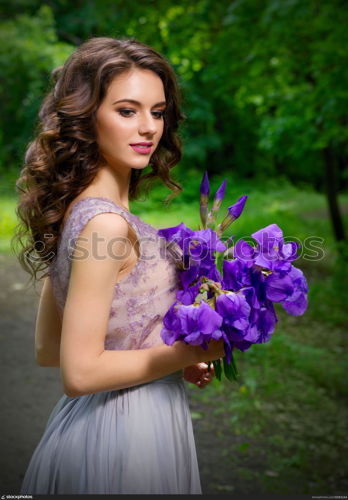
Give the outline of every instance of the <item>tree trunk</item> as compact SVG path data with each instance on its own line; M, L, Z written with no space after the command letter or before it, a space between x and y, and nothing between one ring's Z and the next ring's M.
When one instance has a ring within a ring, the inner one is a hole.
M334 153L329 146L323 149L323 156L325 168L325 183L328 205L330 217L336 241L345 241L345 233L343 221L338 202L337 195L337 186L338 184L336 162Z

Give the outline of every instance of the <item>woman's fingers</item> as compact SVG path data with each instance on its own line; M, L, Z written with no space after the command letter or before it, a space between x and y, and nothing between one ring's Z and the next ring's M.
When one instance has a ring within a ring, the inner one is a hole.
M212 381L212 378L215 374L214 368L211 362L210 369L210 373L208 370L208 364L204 362L197 363L198 364L190 366L185 369L185 380L186 380L194 384L198 387L203 388Z
M197 368L198 366L199 370L204 372L207 371L208 367L208 364L204 362L200 362L199 364L198 362Z
M198 380L196 384L199 388L203 388L212 381L212 376L210 373L206 372L206 373L202 375L200 379Z
M215 375L215 371L214 366L212 362L210 362L210 368L209 373L214 376ZM206 362L207 371L208 373L208 368L209 368L207 363Z

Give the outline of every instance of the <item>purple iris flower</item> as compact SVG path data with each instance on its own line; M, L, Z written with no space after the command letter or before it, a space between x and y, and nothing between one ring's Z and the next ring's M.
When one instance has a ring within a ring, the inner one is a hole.
M191 241L195 233L196 232L189 228L183 223L173 227L158 230L158 235L165 238L168 242L167 246L169 250L173 255L176 261L181 261L181 266L185 273L181 278L187 283L186 287L198 275L199 265L199 260L197 261L193 258L190 251ZM177 252L177 247L181 251ZM173 249L172 245L176 246Z
M214 281L220 282L222 281L222 277L216 266L214 257L206 258L198 263L194 263L189 266L187 270L181 272L179 277L184 290L187 291L191 285L193 281L202 276L204 276Z
M224 197L227 180L225 179L220 186L216 192L213 202L213 205L211 210L208 215L208 224L214 224L215 222L216 217L219 211Z
M163 318L163 327L160 334L163 341L168 345L172 345L175 341L179 340L183 340L184 335L181 329L181 324L180 320L177 315L177 308L178 306L176 302L174 302L167 311Z
M228 207L228 213L218 227L218 233L221 234L230 226L230 224L240 216L244 208L248 195L242 195L236 203Z
M199 277L200 269L200 261L193 261L193 259L190 259L190 261L187 266L187 269L186 269L181 272L179 277L184 291L187 291L189 287L194 280Z
M244 295L232 292L222 293L216 297L216 311L222 316L224 320L224 324L232 327L239 330L245 330L249 325L248 319L251 309Z
M224 332L225 329L223 324L221 330L222 332L222 337L224 341L225 356L226 358L227 363L230 364L231 360L233 347L233 343L229 338L225 331Z
M221 281L221 276L216 268L214 252L216 251L223 252L227 247L222 243L215 232L211 229L188 232L186 227L180 227L181 225L169 229L173 230L165 235L168 237L175 238L178 243L183 250L185 263L184 269L180 274L181 283L185 291L196 278L204 275L213 279Z
M275 279L267 285L267 282L273 274L265 276L260 272L256 270L252 270L252 286L240 290L246 297L252 309L249 317L250 327L247 335L245 339L252 342L258 343L267 341L274 330L276 322L278 321L272 300L281 302L281 298L288 293L290 293L293 286L292 280L284 279L287 275L275 277L279 280L277 284Z
M275 326L278 320L272 301L267 300L264 304L260 309L257 325L260 332L258 343L267 342L270 338L272 333L274 332Z
M206 277L214 281L221 283L222 281L222 277L216 266L214 261L214 263L210 264L209 267L201 266L201 275Z
M168 241L173 241L178 244L185 254L192 256L193 259L202 260L206 255L210 255L215 251L222 252L226 250L226 246L219 238L215 231L210 228L201 230L194 231L186 226L183 222L179 225L172 227L158 230L158 235L165 238Z
M227 293L222 293L216 297L216 311L223 320L221 327L222 337L224 340L225 354L227 363L231 363L231 356L234 342L238 342L243 340L244 334L249 325L248 318L251 309L244 296L233 292L229 292Z
M273 271L270 275L266 277L265 282L266 291L266 295L268 299L274 302L281 302L285 300L294 293L294 285L292 280L289 274L285 274L277 271Z
M203 228L195 232L183 223L177 226L159 230L158 234L167 240L166 249L172 250L179 260L181 287L176 294L177 301L170 307L164 317L161 337L165 343L171 345L178 340L207 349L210 340L224 338L226 363L231 363L233 348L245 351L253 345L269 341L278 320L273 303L279 302L288 313L296 316L304 313L308 305L307 299L308 285L302 271L291 264L297 257L298 244L294 242L284 243L282 230L274 223L251 234L258 246L251 245L242 239L230 247L232 237L224 244L220 238L223 231L242 214L248 196L244 195L234 204L229 207L227 215L214 231L209 226L215 222L215 216L220 208L225 193L226 178L216 192L211 210L208 215L208 200L210 188L206 171L200 185L200 212ZM217 267L216 251L222 254L223 277ZM231 372L226 372L227 377L231 377Z
M199 290L201 286L201 281L200 283L199 279L195 285L188 286L184 286L182 290L178 290L176 294L176 297L178 301L185 305L188 305L193 304L196 298L199 293Z
M228 211L229 215L235 219L239 218L244 208L248 195L244 195L240 197L236 203L228 208Z
M278 320L274 307L271 301L266 301L259 309L253 320L250 324L244 336L244 340L252 343L253 344L263 343L268 341L274 331L276 323ZM240 347L236 345L238 348Z
M184 224L185 223L180 223L179 225L172 227L162 229L158 230L157 234L162 237L163 237L168 241L172 241L176 242L185 253L188 253L187 248L189 244L191 238L195 232Z
M297 258L296 252L299 244L295 242L291 242L287 244L284 243L282 230L275 224L270 225L265 227L256 232L251 235L258 243L258 248L257 255L255 259L255 264L271 270L277 270L290 271L292 261Z
M219 340L222 336L220 329L222 322L222 317L204 301L201 301L200 306L187 305L189 306L180 306L178 309L178 315L181 321L182 330L185 334L185 341L193 345L200 345L207 350L207 343L212 339Z
M247 267L251 267L254 265L257 254L257 250L251 245L244 240L240 238L236 243L233 248L233 253L234 257L241 261L245 263Z
M251 323L252 322L254 321L253 313L261 307L260 303L257 297L255 290L252 286L249 286L241 288L240 292L244 295L247 301L251 308L251 311L249 319Z
M253 344L253 342L248 341L244 339L238 342L234 342L232 345L232 349L234 347L239 349L240 351L244 352L250 348Z
M222 336L220 328L222 321L222 317L203 300L198 306L190 305L177 305L175 309L170 308L167 312L164 318L164 327L161 332L161 338L166 344L171 345L177 340L183 340L192 345L200 345L206 350L211 339L219 340Z
M201 184L200 189L200 215L203 228L206 228L208 215L208 201L210 189L207 171L205 171Z
M226 245L221 241L215 231L210 228L202 230L194 231L194 236L193 234L190 241L197 241L197 247L205 247L210 253L214 251L222 252L227 249ZM191 251L192 256L193 255Z
M257 325L259 320L260 315L260 311L263 305L259 302L254 288L252 286L248 287L243 287L240 291L245 297L251 309L249 317L249 326L245 333L243 340L234 344L237 348L243 351L247 350L253 343L258 343L260 335L260 333Z
M223 279L222 286L224 290L231 290L237 292L243 287L251 284L250 273L249 269L245 263L237 259L231 260L223 260Z
M224 254L224 258L227 259L233 258L233 254L234 250L233 241L235 237L235 235L232 235L226 239L225 242L227 249Z
M306 311L308 304L308 300L307 296L308 290L308 286L307 281L302 271L294 266L292 266L291 270L288 275L292 282L294 288L293 293L289 296L281 303L284 309L290 314L296 316L302 315Z
M296 242L292 241L286 244L283 240L280 245L279 251L282 258L286 261L292 261L296 259L297 257L297 251L299 247L300 249L300 244Z
M202 195L209 196L210 188L207 171L205 171L204 175L201 182L200 189L200 194Z
M183 278L187 284L189 279L193 280L199 275L205 274L211 267L215 267L215 259L214 252L216 251L223 252L227 247L220 241L216 233L210 229L195 231L193 235L187 238L185 245L185 253L188 252L194 269L185 271L185 275Z
M215 195L214 202L216 201L216 202L221 204L221 200L222 201L224 197L227 180L225 178L223 182L220 186L217 191Z

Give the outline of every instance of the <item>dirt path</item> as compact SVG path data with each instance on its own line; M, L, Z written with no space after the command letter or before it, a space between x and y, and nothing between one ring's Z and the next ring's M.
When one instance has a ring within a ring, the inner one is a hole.
M1 424L1 457L0 461L1 479L1 492L9 494L19 493L19 489L29 460L33 451L41 436L50 412L57 400L62 394L59 372L59 368L43 368L35 364L34 353L34 330L36 313L39 299L33 288L25 291L24 286L27 280L27 275L20 267L15 258L0 254L0 318L2 385L0 426Z
M43 433L48 417L54 406L63 393L61 385L59 369L36 366L34 355L34 338L35 320L41 286L37 287L37 295L33 287L29 289L23 288L29 276L23 271L14 257L0 254L0 332L2 344L1 353L2 381L0 426L1 424L1 457L0 461L1 479L0 494L18 494L25 471L32 454ZM203 493L244 493L242 484L237 487L228 485L233 484L233 471L221 464L217 447L217 439L212 429L206 429L206 421L193 419L193 422L202 483ZM196 412L205 411L194 402L192 409Z

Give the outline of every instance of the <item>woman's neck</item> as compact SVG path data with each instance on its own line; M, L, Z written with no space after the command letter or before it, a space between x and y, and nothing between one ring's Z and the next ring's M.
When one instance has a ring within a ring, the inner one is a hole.
M127 210L129 211L129 189L131 169L127 171L123 172L116 171L107 165L108 166L101 167L92 183L88 186L84 192L84 196L89 196L102 197L110 199Z

